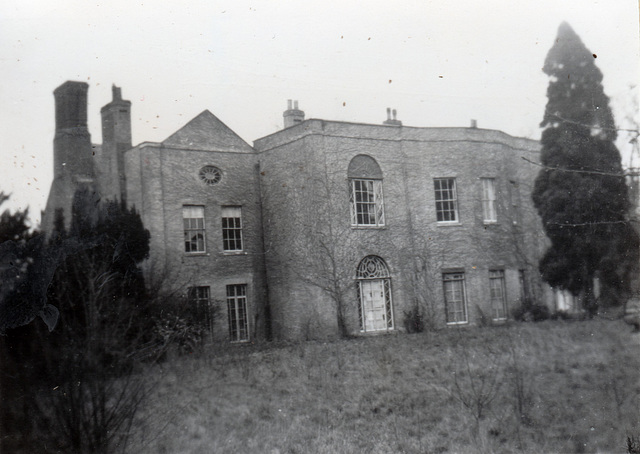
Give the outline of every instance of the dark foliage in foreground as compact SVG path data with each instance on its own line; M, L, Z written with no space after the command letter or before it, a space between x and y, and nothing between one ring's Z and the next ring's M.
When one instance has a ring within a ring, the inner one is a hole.
M3 448L16 452L111 452L125 447L132 419L147 391L147 383L136 373L136 366L152 339L153 324L142 275L138 264L148 256L149 235L135 210L128 209L117 202L98 203L92 190L87 187L78 191L75 196L69 230L64 228L64 220L58 215L55 230L41 248L23 286L18 285L9 297L15 305L26 304L35 296L27 289L34 288L44 266L51 277L45 284L47 303L59 309L59 320L52 332L40 323L32 323L10 330L2 340L3 370L3 442ZM58 252L70 244L78 245L58 261ZM46 262L51 255L55 255L57 260Z

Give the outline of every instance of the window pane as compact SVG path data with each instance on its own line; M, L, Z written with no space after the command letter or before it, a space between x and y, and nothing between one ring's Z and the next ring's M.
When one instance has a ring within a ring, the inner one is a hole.
M359 180L353 179L351 182L351 191L352 195L350 199L352 216L352 224L355 225L379 226L384 225L384 212L382 194L382 180Z
M464 274L460 273L448 273L443 275L445 300L447 319L447 323L463 323L467 322L466 304L464 290Z
M205 252L205 235L204 212L204 206L183 206L183 224L185 243L185 252Z
M233 218L237 218L241 217L241 207L236 207L224 206L226 207L222 207L222 217Z
M222 226L223 248L224 251L242 251L243 248L242 243L242 230L241 207L222 207Z
M214 314L210 299L210 290L208 286L201 286L197 287L192 287L188 289L188 312L193 319L193 323L201 326L211 331L213 330L214 323Z
M227 285L227 305L228 313L229 335L231 341L243 341L249 339L247 310L246 293L246 287L245 283L240 285Z
M495 180L492 178L482 178L482 194L483 216L485 222L495 222L497 218L495 203L496 199L495 194Z
M454 222L458 220L457 209L457 198L455 186L455 179L452 178L448 179L434 179L434 185L436 205L436 216L438 222Z
M506 299L505 290L504 271L500 270L489 271L490 285L490 297L493 315L493 319L506 319Z
M183 217L186 218L195 218L204 217L204 207L202 206L184 206L183 209Z

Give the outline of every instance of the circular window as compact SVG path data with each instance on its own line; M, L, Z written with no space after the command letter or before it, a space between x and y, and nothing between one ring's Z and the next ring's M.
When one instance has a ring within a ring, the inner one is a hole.
M214 166L206 166L199 170L199 175L200 179L208 185L212 185L216 184L221 180L222 176L222 171Z

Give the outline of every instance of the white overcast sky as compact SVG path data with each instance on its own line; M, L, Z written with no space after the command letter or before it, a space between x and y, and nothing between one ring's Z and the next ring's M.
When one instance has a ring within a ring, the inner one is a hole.
M398 118L410 126L468 126L470 119L477 119L480 128L499 129L516 136L539 138L548 80L540 69L562 21L567 21L597 58L619 127L630 127L624 117L637 116L637 106L640 57L638 1L634 0L456 0L383 1L321 0L150 1L115 0L5 0L0 7L0 190L12 193L12 207L29 207L36 222L46 202L53 171L54 103L52 91L67 79L89 82L89 126L93 143L102 143L99 109L111 100L111 84L122 87L123 97L132 101L133 142L162 141L203 110L210 110L249 143L281 128L286 99L297 99L308 118L373 123L384 121L387 107L398 109Z

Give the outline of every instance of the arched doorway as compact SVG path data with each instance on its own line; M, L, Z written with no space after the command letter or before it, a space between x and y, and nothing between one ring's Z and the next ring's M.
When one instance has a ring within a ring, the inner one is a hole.
M362 259L358 266L356 276L357 281L358 303L361 332L385 331L394 329L394 325L392 305L391 286L391 282L389 270L383 259L377 256L368 256Z

